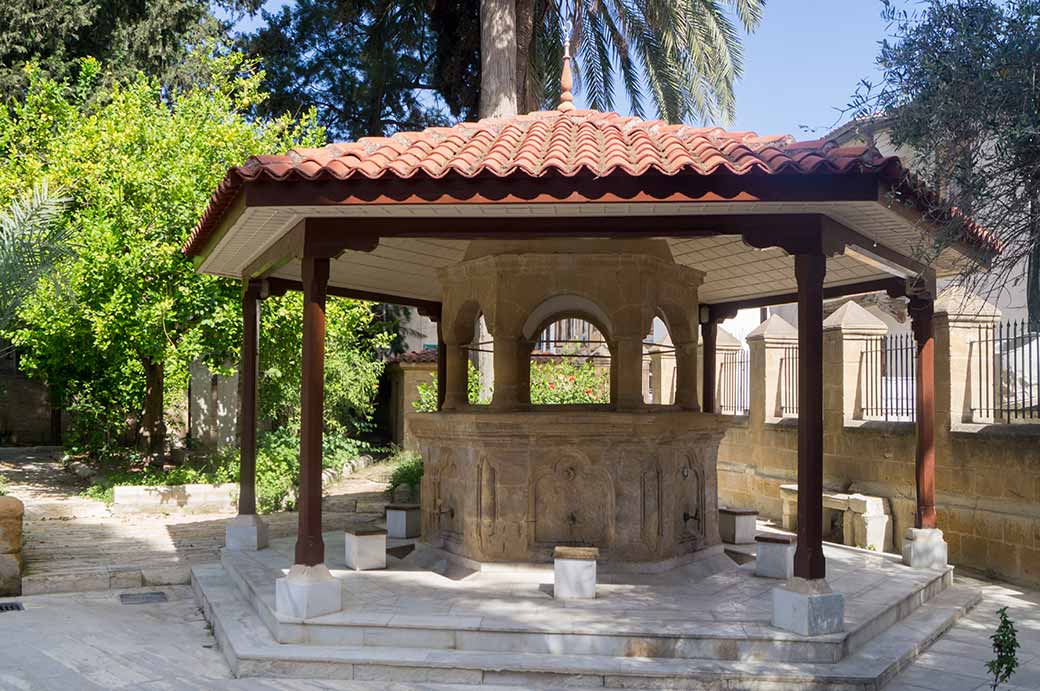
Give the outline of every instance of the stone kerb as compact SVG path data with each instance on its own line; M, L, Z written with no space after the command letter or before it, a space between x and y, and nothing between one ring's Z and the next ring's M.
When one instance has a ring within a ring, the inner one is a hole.
M852 300L846 302L823 322L824 358L828 371L824 379L825 389L824 403L826 411L840 412L842 421L863 420L863 393L867 384L867 374L864 357L868 344L886 335L887 327L884 322Z
M797 346L798 337L796 328L778 315L774 314L746 336L750 352L750 402L749 421L752 425L779 421L783 415L781 409L782 363L785 349Z
M993 401L994 391L985 394L979 390L980 380L978 368L981 362L978 341L982 335L992 337L992 329L1002 318L1002 313L997 307L959 286L950 286L941 292L934 304L936 413L939 430L948 430L951 425L975 422L974 410L979 409L984 400ZM987 383L984 375L982 384ZM992 364L983 366L992 368Z
M7 496L0 496L0 596L21 594L21 573L23 565L22 550L22 525L24 513L24 504L15 497Z

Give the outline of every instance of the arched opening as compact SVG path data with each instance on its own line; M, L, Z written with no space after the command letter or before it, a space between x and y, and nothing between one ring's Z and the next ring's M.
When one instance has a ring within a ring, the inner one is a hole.
M532 405L563 405L608 406L612 403L613 376L611 344L604 333L605 329L580 315L573 314L550 317L537 330L529 360L530 384L530 401Z
M494 390L494 357L493 340L486 323L483 313L478 313L473 321L472 336L465 346L468 354L467 361L467 401L470 406L485 406L490 405Z
M643 391L644 403L648 405L674 405L678 378L678 369L671 331L666 320L659 315L653 319L651 331L644 340L643 349Z

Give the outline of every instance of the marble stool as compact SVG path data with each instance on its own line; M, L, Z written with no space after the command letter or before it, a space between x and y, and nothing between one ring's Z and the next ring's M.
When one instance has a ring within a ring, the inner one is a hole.
M420 504L389 504L386 508L386 518L388 537L396 539L416 538L421 535L421 523Z
M756 552L755 575L760 577L786 579L793 577L793 564L796 545L795 536L777 533L756 535Z
M756 522L758 514L757 510L726 507L719 507L719 531L721 539L724 543L735 544L747 544L755 541L756 527Z
M386 568L387 531L379 529L361 529L345 531L345 562L347 567L356 570L374 570Z
M578 547L556 546L554 552L554 599L595 599L596 593L598 547Z

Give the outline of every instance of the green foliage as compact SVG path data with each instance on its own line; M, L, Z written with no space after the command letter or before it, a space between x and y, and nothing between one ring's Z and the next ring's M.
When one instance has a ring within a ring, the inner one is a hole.
M1008 681L1015 672L1019 664L1017 656L1017 651L1020 645L1017 639L1017 633L1013 623L1007 613L1007 606L998 610L999 622L997 629L991 638L995 658L987 663L987 670L993 677L991 688L995 691L1000 684Z
M242 39L250 52L264 61L273 98L260 108L265 112L281 112L305 106L321 106L320 122L337 136L354 139L364 136L386 135L401 130L413 130L447 122L430 89L432 36L427 15L428 3L424 0L389 3L374 1L306 0L283 6L275 13L264 13L267 25Z
M393 455L388 461L393 467L390 474L386 495L392 498L397 487L406 486L415 494L421 485L423 473L423 462L420 454L414 451L406 451L402 450Z
M865 81L850 106L854 115L864 117L863 128L888 127L893 145L912 148L914 172L946 198L929 212L943 212L948 205L959 208L989 232L1002 248L1000 254L963 265L962 278L968 288L978 292L1001 291L1009 280L1018 281L1023 262L1028 263L1027 293L1030 321L1040 324L1040 170L1035 163L1040 157L1040 81L1036 80L1040 54L1040 0L963 0L956 2L929 0L909 12L886 0L884 14L893 34L883 42L878 61L884 79L877 85ZM937 244L919 249L922 261L929 261L947 246L963 240L964 218L935 213L932 220L944 227Z
M563 404L605 404L610 402L610 381L609 368L595 366L594 361L567 357L556 359L541 359L532 361L530 387L532 404L540 405ZM416 412L435 412L437 401L437 382L434 376L430 381L417 384L418 398L412 403ZM480 399L479 371L469 361L467 386L469 403L473 405L489 403Z
M96 99L97 63L85 62L78 82L57 82L31 69L28 98L0 111L0 203L6 203L42 176L63 187L72 201L62 220L77 254L58 263L63 285L41 282L21 307L19 327L11 334L25 372L48 383L74 414L73 442L93 448L114 444L143 408L145 366L156 362L164 369L166 390L183 398L189 362L200 356L215 369L236 358L240 331L237 284L224 279L198 274L179 250L226 170L252 154L280 152L293 146L320 144L324 136L311 115L258 121L249 114L266 98L260 87L262 75L239 54L199 59L206 70L192 86L167 90L143 76L118 84Z
M223 10L224 14L253 9L260 4L259 0L167 0L163 2L128 2L121 0L14 0L5 5L0 17L0 92L10 97L24 89L27 82L23 67L28 63L35 62L54 78L60 80L74 74L80 59L91 55L113 65L112 78L132 77L138 71L161 78L165 84L188 78L186 55L189 46L223 35L229 27L229 19L218 20L214 10Z
M7 482L6 478L2 475L0 475L0 496L5 496L7 493Z
M6 211L0 211L0 330L7 326L26 297L34 291L39 280L45 277L51 277L55 264L68 254L67 239L67 228L61 221L60 216L66 201L59 192L50 191L44 179L21 198L13 201Z
M610 385L609 370L605 368L597 368L592 360L579 361L573 357L531 361L531 404L602 404L610 402Z

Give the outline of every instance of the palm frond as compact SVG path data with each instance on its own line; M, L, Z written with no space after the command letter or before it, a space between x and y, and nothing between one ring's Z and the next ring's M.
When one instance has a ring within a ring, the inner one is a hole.
M62 214L68 202L61 189L51 191L44 180L25 194L11 203L7 209L0 213L0 329L7 326L24 300L35 288L38 281L49 274L57 263L70 254L68 242L68 226L63 222Z

